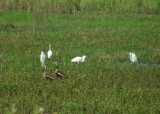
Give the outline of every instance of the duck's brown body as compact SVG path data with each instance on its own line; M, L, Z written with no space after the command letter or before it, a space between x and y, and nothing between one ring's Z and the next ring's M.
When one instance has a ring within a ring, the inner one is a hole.
M65 76L65 74L61 71L59 69L57 62L53 62L53 64L56 64L56 69L55 73L57 77L62 78L67 78L67 76Z
M65 76L65 74L63 72L56 68L55 74L60 78L64 78Z
M50 80L54 80L53 76L49 74L47 74L46 66L44 66L45 68L43 75L43 77Z

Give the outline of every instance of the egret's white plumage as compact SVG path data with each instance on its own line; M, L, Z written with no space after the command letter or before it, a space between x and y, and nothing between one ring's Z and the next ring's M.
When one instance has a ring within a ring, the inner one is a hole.
M40 60L42 64L42 66L44 66L45 60L45 56L44 52L41 52L40 59Z
M138 62L137 56L133 53L130 52L129 55L130 61L134 63Z
M80 57L76 57L71 60L71 62L75 62L79 63L80 62L84 62L86 57L88 56L83 55L85 56Z
M49 45L49 50L47 56L48 54L48 58L51 58L52 54L51 45Z

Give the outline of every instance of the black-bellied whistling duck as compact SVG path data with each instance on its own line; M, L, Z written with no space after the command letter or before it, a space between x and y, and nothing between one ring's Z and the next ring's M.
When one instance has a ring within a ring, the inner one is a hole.
M47 70L45 65L41 67L45 67L44 74L43 72L43 77L50 80L54 80L53 76L49 74L47 74Z
M57 77L62 78L67 78L67 76L65 76L65 74L61 71L59 70L58 63L57 62L53 62L53 64L56 64L56 68L55 73L57 76Z

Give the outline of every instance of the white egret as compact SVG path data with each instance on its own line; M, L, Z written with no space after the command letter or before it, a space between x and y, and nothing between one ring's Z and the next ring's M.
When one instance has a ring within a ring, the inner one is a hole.
M51 45L49 45L48 58L51 58L52 54Z
M76 57L71 60L71 62L75 62L79 63L80 62L84 62L86 57L88 56L83 55L85 56L80 57Z
M137 56L133 53L130 52L129 55L130 61L134 63L137 63L138 61Z
M42 64L42 66L44 66L45 60L45 55L43 51L42 51L40 56L40 60Z

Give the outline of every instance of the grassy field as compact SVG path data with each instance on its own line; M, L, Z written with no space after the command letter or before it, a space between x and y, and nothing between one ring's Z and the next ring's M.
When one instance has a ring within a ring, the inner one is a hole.
M33 18L31 14L14 12L0 13L0 113L14 113L15 111L18 113L38 113L39 108L43 108L44 112L51 113L160 113L160 68L155 66L150 66L132 65L129 60L128 53L133 52L137 55L139 60L149 63L160 63L160 15L133 13L116 13L98 14L94 13L90 14L80 14L76 16L66 14L62 15L44 15L40 23L35 23L35 26L40 25L39 37L33 35ZM43 68L41 68L41 64L39 58L41 50L47 53L49 44L52 45L53 56L51 60L46 59L46 64L48 67L48 72L54 75L55 65L52 65L52 61L57 61L61 70L70 78L66 79L57 79L53 82L46 80L42 77ZM84 54L88 57L84 63L74 64L70 62L73 57L78 56L83 56Z

